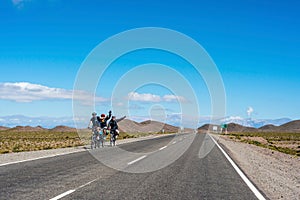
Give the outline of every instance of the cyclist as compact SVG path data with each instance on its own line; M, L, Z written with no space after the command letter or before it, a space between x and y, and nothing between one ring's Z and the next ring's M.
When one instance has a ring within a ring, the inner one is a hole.
M107 133L106 134L107 127L107 123L108 121L111 117L111 112L110 110L108 116L104 115L106 114L101 114L101 116L99 117L97 117L99 124L101 129L103 129L103 134L106 135Z
M126 116L123 117L119 119L115 119L117 118L114 116L112 116L112 119L110 121L108 125L108 129L110 130L111 138L110 142L111 146L114 145L115 147L115 142L117 137L119 134L118 125L117 123L122 120L126 118Z
M88 126L88 130L89 129L91 125L93 130L97 128L98 127L100 127L100 124L98 118L100 117L98 117L96 112L93 112L92 114L92 118L91 118Z
M92 126L92 130L91 143L91 149L96 148L97 145L99 147L98 141L97 140L99 136L99 134L100 124L98 120L97 113L95 112L92 113L92 118L90 120L88 127L89 130L91 125Z

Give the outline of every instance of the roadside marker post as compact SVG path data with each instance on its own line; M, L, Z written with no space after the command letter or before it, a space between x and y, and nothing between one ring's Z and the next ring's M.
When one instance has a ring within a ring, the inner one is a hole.
M228 124L222 124L221 127L221 134L225 128L225 134L227 134L227 132Z

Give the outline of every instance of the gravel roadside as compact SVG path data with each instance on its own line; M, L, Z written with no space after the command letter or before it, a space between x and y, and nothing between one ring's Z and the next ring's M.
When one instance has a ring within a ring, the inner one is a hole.
M255 183L259 189L263 191L269 199L275 199L300 200L300 158L257 146L249 144L234 141L225 136L214 136L217 141L226 148L226 150L228 153L235 161L242 170L243 170L253 183Z

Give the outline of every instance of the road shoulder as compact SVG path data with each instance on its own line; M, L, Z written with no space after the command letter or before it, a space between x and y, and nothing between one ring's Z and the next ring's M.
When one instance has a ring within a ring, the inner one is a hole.
M299 178L300 170L300 161L299 157L296 157L267 149L249 144L234 141L230 139L225 136L218 136L214 135L214 138L222 145L226 147L227 152L235 161L251 180L254 183L266 194L268 198L273 199L299 199L300 181L299 183L300 177Z

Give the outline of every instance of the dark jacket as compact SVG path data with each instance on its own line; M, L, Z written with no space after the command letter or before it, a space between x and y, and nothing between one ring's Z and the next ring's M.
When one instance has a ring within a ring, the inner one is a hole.
M122 120L126 118L126 116L123 117L119 119L114 120L110 120L109 125L108 127L112 130L117 130L118 128L118 124L117 123Z
M103 119L101 119L98 115L97 118L100 125L101 130L102 129L106 127L107 127L107 122L111 117L111 113L110 111L108 116L107 116Z

